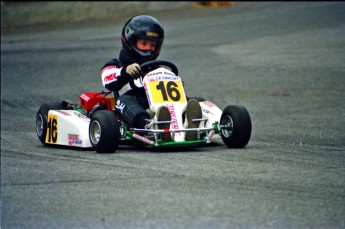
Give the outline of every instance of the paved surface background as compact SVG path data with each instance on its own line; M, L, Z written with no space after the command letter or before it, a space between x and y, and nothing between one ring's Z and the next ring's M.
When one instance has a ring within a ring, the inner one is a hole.
M250 112L253 124L252 138L245 149L228 149L220 141L210 147L185 149L180 151L153 152L146 149L122 146L116 154L100 155L91 150L42 147L35 133L35 115L41 103L60 101L67 98L77 102L82 92L102 90L99 68L109 59L117 56L120 46L120 31L127 18L61 24L57 26L28 26L2 31L1 38L1 228L223 228L345 228L345 76L345 39L345 4L340 2L268 2L264 3L242 2L232 7L197 9L187 8L152 13L165 26L166 36L160 59L173 61L178 67L189 95L206 97L223 108L230 104L243 104Z

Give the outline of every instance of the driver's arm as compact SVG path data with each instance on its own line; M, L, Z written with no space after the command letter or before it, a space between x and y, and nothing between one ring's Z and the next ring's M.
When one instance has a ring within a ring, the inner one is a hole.
M118 60L117 59L113 59L105 64L102 68L101 71L101 75L103 86L107 89L111 91L119 91L123 86L129 82L130 78L128 74L125 72L126 66L121 66Z

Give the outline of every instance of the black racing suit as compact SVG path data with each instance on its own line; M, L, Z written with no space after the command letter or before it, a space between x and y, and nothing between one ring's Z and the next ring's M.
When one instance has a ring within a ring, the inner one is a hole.
M116 103L116 107L121 113L121 117L124 122L131 127L143 129L145 128L146 123L145 119L149 119L149 115L146 110L149 106L144 89L136 87L133 82L133 78L125 72L127 66L134 63L138 63L127 55L125 51L121 50L119 59L113 59L109 61L102 67L101 74L103 86L107 89L114 92L115 98L117 99Z

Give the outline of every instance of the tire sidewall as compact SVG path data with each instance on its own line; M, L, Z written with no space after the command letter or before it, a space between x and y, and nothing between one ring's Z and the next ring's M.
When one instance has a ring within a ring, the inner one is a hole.
M113 111L105 110L100 110L96 112L95 112L91 119L89 127L89 131L90 141L93 148L98 153L114 153L117 149L119 144L120 136L119 124L114 112ZM99 141L95 143L91 140L91 136L93 133L91 132L91 128L94 122L98 122L99 125L101 130Z
M230 116L232 120L233 124L232 134L228 137L227 137L223 135L222 130L220 133L222 139L225 145L226 145L231 148L244 148L248 143L250 139L251 135L252 128L251 119L249 113L245 107L238 105L229 105L224 109L222 114L221 117L221 125L223 120L226 116Z

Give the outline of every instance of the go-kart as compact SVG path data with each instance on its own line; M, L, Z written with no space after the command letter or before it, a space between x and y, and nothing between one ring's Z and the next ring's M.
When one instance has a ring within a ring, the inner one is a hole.
M139 129L128 126L121 119L121 104L116 105L116 95L112 92L86 92L80 95L79 102L74 103L69 100L55 103L44 103L39 109L36 115L36 129L39 140L45 145L60 145L94 149L98 153L115 153L120 144L131 144L149 147L177 147L200 146L211 143L213 139L220 138L227 147L234 148L244 148L250 140L252 128L250 115L245 107L238 105L229 105L222 110L215 104L201 97L187 97L185 93L182 80L178 75L178 68L171 62L159 60L154 60L141 65L142 70L145 74L134 81L135 86L144 88L149 104L149 110L152 115L148 122L147 129ZM198 128L187 128L188 121L185 117L185 111L188 100L193 98L198 100L202 110L202 118L191 120L199 123ZM171 114L171 121L158 121L155 114L159 106L166 106ZM184 140L187 131L196 131L196 139L190 140ZM171 141L165 141L160 137L160 133L171 134ZM158 125L164 122L170 123L170 129L159 129Z

